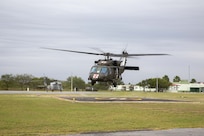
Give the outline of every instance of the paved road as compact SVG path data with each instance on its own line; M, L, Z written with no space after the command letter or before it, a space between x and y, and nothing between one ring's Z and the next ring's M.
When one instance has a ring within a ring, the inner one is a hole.
M48 91L6 91L2 90L1 92L0 90L0 94L34 94L38 95L43 94L53 94L60 95L75 94L89 94L100 93L98 92L73 92L75 91L71 92L66 92L68 91L65 92L61 91L63 92L55 91L54 92L50 91L46 92Z
M92 133L84 134L68 135L71 136L203 136L204 134L204 128L184 128L182 129L176 129L164 130L148 131L135 131L119 132L102 133Z

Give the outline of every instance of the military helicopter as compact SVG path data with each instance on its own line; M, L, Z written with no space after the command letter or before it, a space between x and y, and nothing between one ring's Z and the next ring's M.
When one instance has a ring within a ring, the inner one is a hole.
M96 61L94 66L92 66L89 75L88 80L90 80L92 85L93 85L97 82L105 82L112 83L114 87L116 87L118 81L122 80L122 73L126 70L139 70L139 67L137 66L126 66L127 59L128 57L141 56L150 56L165 55L169 55L167 54L128 54L126 50L123 50L121 54L110 53L108 52L99 51L103 53L99 53L87 52L70 50L63 49L49 48L41 47L44 49L54 50L61 51L77 53L92 55L98 55L105 56L105 59L100 59ZM118 57L121 59L117 60L114 60L110 57Z

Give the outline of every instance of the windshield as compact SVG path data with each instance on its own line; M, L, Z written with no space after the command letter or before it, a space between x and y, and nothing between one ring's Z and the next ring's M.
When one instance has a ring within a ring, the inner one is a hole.
M100 73L104 74L108 73L108 68L106 67L100 67L94 66L92 67L90 72L93 73Z
M102 67L101 69L101 73L104 74L106 74L108 70L107 67Z
M92 67L90 72L93 73L99 73L100 71L100 67L92 66L94 67Z

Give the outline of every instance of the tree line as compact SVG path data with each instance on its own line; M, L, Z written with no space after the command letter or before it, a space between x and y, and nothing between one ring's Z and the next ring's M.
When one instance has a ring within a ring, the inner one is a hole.
M164 91L168 89L172 83L167 75L165 75L161 78L151 78L144 80L143 80L136 85L138 85L143 87L144 89L145 92L145 88L158 88L158 91ZM173 82L180 82L181 80L182 79L178 76L175 76L173 80ZM195 83L196 81L197 80L193 78L190 82L191 83Z
M45 87L51 83L49 82L58 81L55 79L51 79L47 77L36 77L32 75L28 74L21 74L17 75L9 74L5 74L1 76L0 83L0 89L3 90L25 90L28 88L32 89L33 90L46 89ZM160 90L167 89L168 89L171 84L172 84L170 81L168 76L166 75L165 75L161 78L151 78L143 80L136 84L146 88L144 87L152 88L156 88L156 82L158 82L158 87ZM71 87L75 88L79 90L85 90L86 87L91 87L91 85L90 83L86 83L82 78L75 76L69 76L66 81L61 81L63 86L64 90L71 90ZM99 90L106 90L109 88L110 84L104 83L98 83L93 87ZM181 78L179 76L175 76L173 80L173 82L177 82L181 81ZM197 81L193 78L191 81L191 83L195 83ZM121 80L121 82L117 84L124 84ZM71 85L72 82L72 87Z
M40 86L45 85L43 84L44 78L42 77L38 78L33 76L34 75L24 74L17 75L9 74L5 74L1 76L0 84L0 88L6 90L10 90L15 89L20 90L24 90L29 87L29 88L36 89Z
M25 90L28 88L32 90L38 90L43 89L45 90L47 85L54 81L59 81L55 79L51 79L47 77L36 77L32 75L28 74L21 74L17 75L9 74L5 74L1 76L0 83L0 89L3 90ZM68 77L66 81L61 81L64 90L71 90L71 82L73 82L72 87L78 90L85 90L86 87L91 87L91 85L90 84L85 82L81 77L73 76L69 77ZM108 86L104 83L99 83L94 86L97 89L103 90L107 90L108 88Z

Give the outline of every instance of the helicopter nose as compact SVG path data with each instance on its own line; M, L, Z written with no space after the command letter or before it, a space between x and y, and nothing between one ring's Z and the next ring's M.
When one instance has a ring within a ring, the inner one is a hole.
M92 78L94 79L98 79L99 78L99 74L93 74Z

